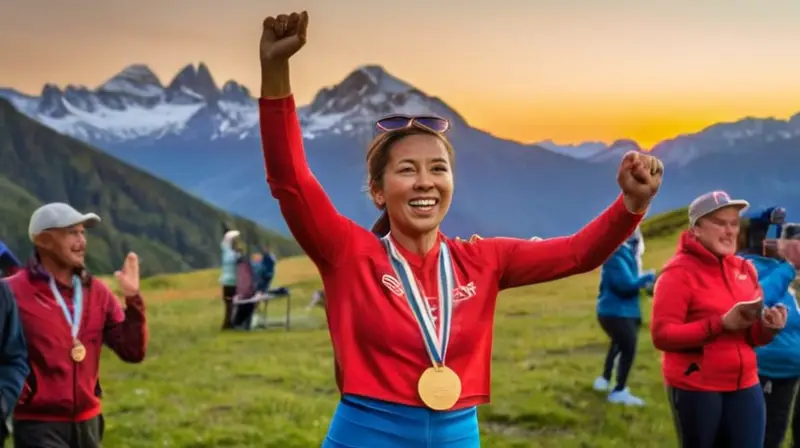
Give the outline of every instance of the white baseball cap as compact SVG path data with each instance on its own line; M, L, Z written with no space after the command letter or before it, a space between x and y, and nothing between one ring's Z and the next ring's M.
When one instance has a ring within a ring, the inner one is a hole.
M734 207L738 208L740 213L745 212L750 205L748 201L740 199L732 199L728 193L724 191L714 191L702 195L693 200L689 207L688 211L690 226L695 226L697 220L718 210L727 207Z
M68 204L58 202L43 205L34 211L31 216L29 226L29 237L32 242L38 234L49 229L59 229L68 228L78 224L82 224L88 228L93 227L102 221L96 213L81 213Z

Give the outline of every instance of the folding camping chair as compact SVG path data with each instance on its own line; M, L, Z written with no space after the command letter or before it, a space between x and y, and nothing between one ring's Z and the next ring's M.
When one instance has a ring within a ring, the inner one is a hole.
M274 327L277 326L282 327L289 332L291 325L291 294L288 288L284 287L280 287L271 289L267 292L257 292L250 297L242 298L237 295L233 297L234 311L234 317L237 310L241 310L240 306L248 304L254 304L255 308L250 322L249 329ZM268 306L270 301L285 298L286 302L285 318L283 322L270 322L268 316Z

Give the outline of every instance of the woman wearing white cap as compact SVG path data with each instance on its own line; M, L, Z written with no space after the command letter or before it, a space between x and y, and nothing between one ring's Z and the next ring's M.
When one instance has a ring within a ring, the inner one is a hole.
M240 236L240 232L236 230L227 230L225 233L221 242L221 274L219 280L222 287L222 296L224 304L224 318L222 328L224 330L232 328L232 318L233 298L236 293L236 263L239 257L234 244L235 240Z
M764 309L761 287L754 266L736 254L741 212L750 205L745 200L734 200L722 190L698 196L689 207L690 228L681 235L676 255L666 264L655 285L651 330L654 346L663 352L663 374L676 423L679 441L682 447L705 448L720 446L731 448L760 448L764 444L765 418L764 400L759 381L754 347L768 344L785 325L787 311L782 305Z

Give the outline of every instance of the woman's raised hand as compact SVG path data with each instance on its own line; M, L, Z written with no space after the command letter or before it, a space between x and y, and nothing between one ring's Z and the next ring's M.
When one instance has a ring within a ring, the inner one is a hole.
M260 45L260 57L262 64L283 63L300 50L305 44L307 40L308 13L304 11L300 13L283 14L267 17L263 22L263 27Z

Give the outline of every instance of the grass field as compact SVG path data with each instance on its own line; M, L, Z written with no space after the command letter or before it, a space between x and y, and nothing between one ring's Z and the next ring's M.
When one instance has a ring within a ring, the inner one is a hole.
M101 378L105 393L106 447L320 447L337 401L329 339L321 309L306 317L303 310L313 290L320 286L318 275L308 260L300 257L281 261L275 284L292 287L298 327L287 333L280 329L248 333L220 333L221 308L216 270L145 280L151 336L148 357L142 365L125 365L105 350ZM499 297L496 320L491 404L479 408L484 447L675 447L672 423L660 375L660 356L653 348L645 325L641 333L638 355L630 381L631 388L648 402L644 409L628 409L608 404L603 396L590 389L593 379L600 373L607 342L594 317L597 272L559 281L505 292ZM644 267L659 268L674 251L677 235L671 233L648 241ZM649 322L650 301L644 298L645 322ZM284 304L278 304L270 313L280 316Z

